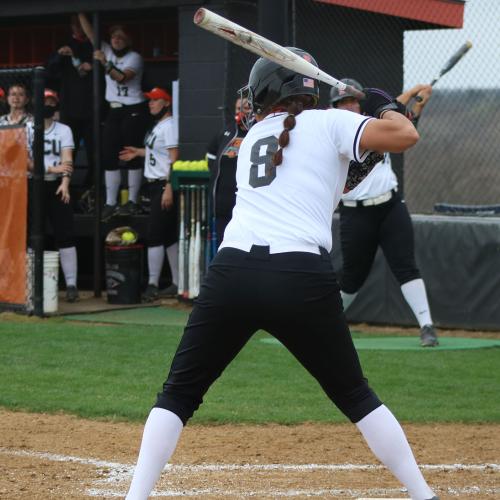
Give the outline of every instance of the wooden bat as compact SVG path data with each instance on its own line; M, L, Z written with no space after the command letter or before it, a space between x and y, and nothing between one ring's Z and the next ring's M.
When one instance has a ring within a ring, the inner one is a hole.
M190 191L189 186L185 185L184 187L185 193L185 212L184 226L185 230L184 253L184 287L183 298L187 299L189 295L189 251L190 229Z
M200 287L200 277L201 255L201 188L198 186L196 189L196 217L195 230L194 253L194 280L193 278L194 285L193 296L195 297L199 295Z
M441 77L452 69L464 56L469 50L472 46L472 42L468 41L462 45L451 57L446 63L440 71L438 75L431 81L430 85L433 86ZM422 96L416 96L415 99L418 103L422 101Z
M348 90L351 94L360 99L365 97L364 93L355 88L340 81L291 51L269 40L264 37L249 30L205 8L201 8L196 11L193 20L195 24L215 34L260 56L268 59L282 66L295 72L338 88L340 90Z
M200 252L201 256L200 273L201 276L204 276L206 267L206 256L207 236L206 213L206 206L207 202L206 197L206 186L202 186L201 191L201 247Z
M178 256L178 262L179 272L178 295L182 296L184 293L185 282L184 277L185 255L184 251L185 239L184 215L185 207L184 190L182 186L180 186L180 202L179 225L179 233Z
M188 298L190 299L194 298L195 276L195 221L196 201L196 197L195 186L190 186L191 194L190 221L189 253L189 287Z

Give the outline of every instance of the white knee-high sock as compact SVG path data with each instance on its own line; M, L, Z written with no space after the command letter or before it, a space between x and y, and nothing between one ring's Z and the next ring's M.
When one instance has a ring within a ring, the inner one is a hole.
M106 170L105 173L106 199L106 204L113 206L117 204L117 198L120 185L121 181L121 175L120 170Z
M153 408L150 413L145 425L138 459L130 488L125 500L147 500L158 479L164 467L176 448L177 442L183 428L182 422L177 415L167 410L159 408Z
M172 278L172 283L176 285L178 284L178 243L173 243L175 244L171 245L166 249L168 262L170 267Z
M348 311L347 310L357 296L358 292L352 293L350 294L343 291L340 291L343 304L344 311Z
M374 454L395 476L407 489L413 500L429 500L435 495L424 479L416 462L403 430L398 422L388 408L383 405L373 411L356 424Z
M412 310L421 328L426 325L432 325L432 320L428 301L424 281L420 278L408 282L401 285L401 290L406 301Z
M137 203L142 180L142 169L134 169L132 170L128 170L128 197L131 202Z
M148 247L148 263L149 277L148 284L154 285L158 287L161 273L164 261L165 249L163 245L152 247Z
M65 278L66 286L76 286L77 280L77 255L76 248L74 245L73 247L63 248L59 249L61 265L63 272Z

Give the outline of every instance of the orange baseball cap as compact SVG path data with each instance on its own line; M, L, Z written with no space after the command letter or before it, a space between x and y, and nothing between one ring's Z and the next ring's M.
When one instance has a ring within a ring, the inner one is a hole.
M149 99L163 99L169 102L172 102L172 99L170 95L165 89L157 87L156 87L151 90L152 91L146 92L145 91L144 96Z
M51 89L45 89L44 92L44 98L52 97L53 98L58 102L59 102L59 98L57 92Z

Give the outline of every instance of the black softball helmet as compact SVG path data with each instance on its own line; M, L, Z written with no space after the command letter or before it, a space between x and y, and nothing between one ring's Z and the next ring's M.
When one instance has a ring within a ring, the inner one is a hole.
M260 114L273 105L288 97L296 95L309 95L313 97L316 105L319 98L319 86L318 81L288 69L265 58L259 58L254 64L250 74L248 88L248 100L255 114ZM312 56L308 53L300 49L292 47L286 47L290 50L314 65L319 66Z
M339 101L345 98L350 97L357 97L350 93L348 89L344 90L340 90L335 87L331 87L330 94L330 103L332 106ZM340 80L340 81L357 89L361 91L364 90L362 86L356 79L345 78Z

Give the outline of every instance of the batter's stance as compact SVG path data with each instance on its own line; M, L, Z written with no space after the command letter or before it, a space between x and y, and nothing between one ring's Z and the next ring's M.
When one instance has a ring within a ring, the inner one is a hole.
M340 229L343 266L340 284L344 308L348 309L368 276L374 260L378 246L380 246L391 270L400 285L401 291L406 301L412 310L420 326L420 342L423 347L433 347L439 344L432 320L424 282L417 267L414 252L414 236L412 223L407 207L398 190L398 181L392 168L390 153L380 154L374 151L361 163L351 162L350 170L371 169L370 175L343 195L340 205ZM412 120L416 123L432 92L431 85L418 85L397 97L397 101L405 106L412 97L420 96L421 100L413 106ZM330 97L332 107L361 113L361 106L359 100L347 91L339 92L336 88L332 88ZM355 80L346 78L341 81L362 90L361 84Z
M237 201L221 246L210 266L173 361L168 377L147 420L137 464L127 500L146 499L174 450L183 426L198 408L207 390L258 329L264 329L281 341L316 379L330 399L359 429L375 454L407 488L413 500L436 498L421 474L402 429L395 418L372 391L363 375L342 309L342 303L329 254L332 244L331 220L344 188L350 160L362 161L367 151L403 151L417 142L418 134L410 121L395 110L396 106L387 94L368 88L364 110L368 116L337 110L315 110L319 94L318 83L261 58L254 64L249 79L248 98L257 120L241 144L237 168ZM294 48L295 52L309 60L311 55Z

